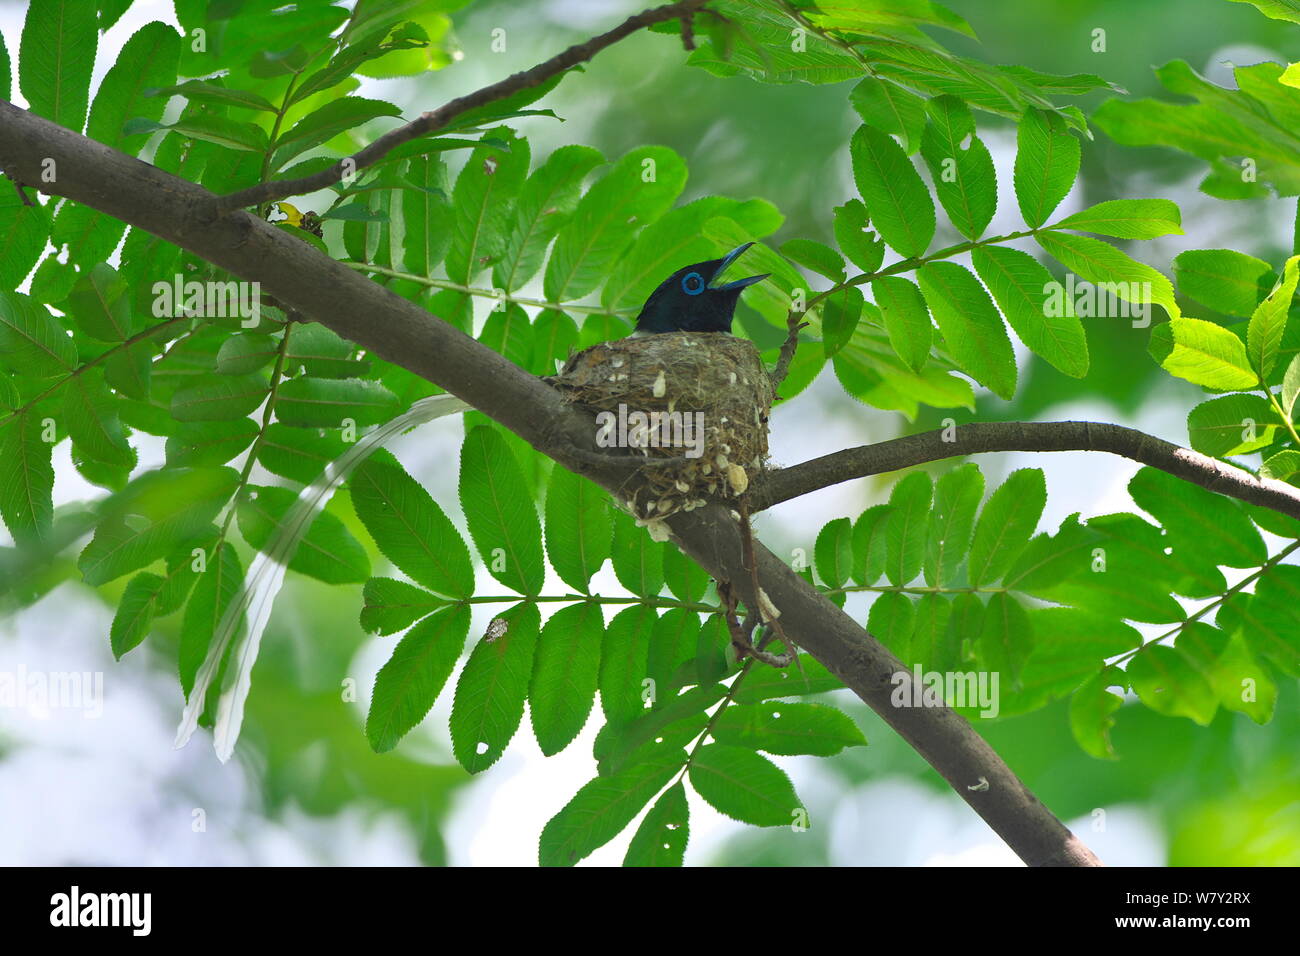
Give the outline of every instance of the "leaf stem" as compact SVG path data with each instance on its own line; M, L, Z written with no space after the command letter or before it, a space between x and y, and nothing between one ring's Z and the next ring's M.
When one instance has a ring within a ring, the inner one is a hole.
M114 355L129 349L136 344L154 336L180 322L191 320L191 316L185 315L176 317L140 332L109 349L75 369L19 408L12 410L4 419L0 419L0 425L6 424L10 419L17 417L91 368L100 364Z
M357 271L369 272L393 278L402 279L429 286L456 291L469 295L494 299L517 304L573 313L617 316L624 316L635 310L628 309L616 310L601 307L564 304L504 293L498 290L473 287L447 280L416 275L369 263L348 261L340 263Z

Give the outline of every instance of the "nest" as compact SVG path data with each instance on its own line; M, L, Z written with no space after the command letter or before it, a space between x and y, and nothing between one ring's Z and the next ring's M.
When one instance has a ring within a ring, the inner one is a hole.
M657 537L666 536L662 518L702 506L709 500L737 498L766 465L768 418L775 390L753 343L724 333L675 332L632 337L596 345L572 356L552 382L572 401L597 412L597 445L645 455L648 461L621 487L619 504Z

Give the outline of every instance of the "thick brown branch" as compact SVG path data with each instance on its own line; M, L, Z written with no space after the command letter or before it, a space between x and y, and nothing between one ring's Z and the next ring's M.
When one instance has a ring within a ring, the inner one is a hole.
M385 134L357 153L316 174L291 180L269 181L217 199L218 216L232 211L313 192L341 181L346 171L356 172L376 163L397 146L445 127L453 118L469 110L489 104L524 90L536 87L555 76L594 57L597 53L639 30L656 23L691 15L707 0L682 0L676 3L646 10L630 17L609 31L570 47L546 61L468 94L456 98L433 110L424 112L414 121Z
M904 437L876 444L847 449L769 473L749 491L753 512L841 482L959 456L992 452L1025 451L1101 451L1118 455L1164 471L1209 490L1300 519L1300 488L1277 480L1260 479L1237 467L1130 428L1111 424L1069 421L1037 423L973 423Z
M58 181L43 188L118 218L187 249L245 279L255 281L283 303L376 354L447 389L521 436L539 451L613 491L627 474L625 464L607 464L574 453L574 449L596 451L594 421L538 378L424 310L317 251L314 247L241 210L214 221L212 193L0 100L0 167L10 178L36 184L45 158L55 159ZM894 675L907 670L857 624L759 544L754 545L757 577L791 640L814 655L906 738L1025 861L1032 865L1095 865L1097 859L1036 799L966 721L945 707L894 707L889 698ZM743 562L739 527L727 509L713 504L669 521L680 546L717 579L731 582L751 608L761 606Z

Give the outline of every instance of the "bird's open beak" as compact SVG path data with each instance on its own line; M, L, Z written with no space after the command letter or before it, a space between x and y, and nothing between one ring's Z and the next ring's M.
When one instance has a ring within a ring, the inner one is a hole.
M721 285L713 285L714 281L725 272L727 268L749 248L754 244L750 242L741 245L732 250L721 260L710 281L710 288L719 290L742 289L766 278L771 274L763 274L740 279Z

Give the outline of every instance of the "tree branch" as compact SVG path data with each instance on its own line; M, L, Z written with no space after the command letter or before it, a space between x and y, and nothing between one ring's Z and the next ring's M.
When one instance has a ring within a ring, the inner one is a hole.
M492 417L548 456L610 490L617 489L632 465L584 457L578 451L597 452L595 419L564 400L558 391L452 326L291 235L242 210L214 218L215 197L206 190L0 100L0 168L12 179L37 184L45 157L56 160L58 181L41 188L84 204L183 247L246 280L255 281L282 302L385 359L435 383ZM1097 865L1096 857L1042 805L968 723L946 707L895 707L889 698L894 675L910 680L910 673L886 649L763 546L754 545L759 584L777 610L792 641L812 653L903 736L1029 865ZM760 606L743 563L739 527L726 507L711 505L668 520L678 544L717 579L731 582L751 608Z
M641 29L660 22L689 16L705 4L706 0L682 0L676 3L650 9L629 17L613 29L569 48L543 62L466 95L453 99L436 109L422 113L416 120L385 134L357 153L318 173L296 179L264 182L238 192L219 197L216 201L217 215L224 215L232 211L313 192L339 182L347 171L355 172L374 164L399 145L445 127L456 116L527 89L537 87L547 80L593 58L597 53Z
M1124 457L1161 470L1216 493L1300 519L1300 488L1277 480L1261 479L1232 465L1130 428L1113 424L1067 421L1038 423L974 423L958 426L952 432L937 430L840 451L766 474L750 490L751 509L755 512L841 482L960 456L992 452L1025 451L1102 451Z

